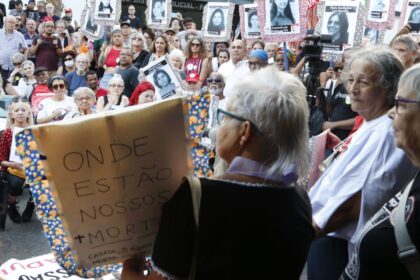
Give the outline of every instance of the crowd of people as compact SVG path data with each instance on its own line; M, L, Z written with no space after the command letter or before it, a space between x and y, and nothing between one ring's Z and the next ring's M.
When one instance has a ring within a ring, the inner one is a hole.
M157 101L175 95L191 100L218 100L214 109L211 103L204 110L205 119L198 113L191 125L204 134L196 136L192 152L204 154L206 161L194 161L204 172L198 181L185 180L170 201L164 206L151 260L140 255L124 262L123 279L162 279L166 277L198 279L267 279L272 278L299 279L306 263L309 280L364 279L419 279L420 219L420 64L420 48L407 23L389 45L365 49L355 46L346 50L317 77L319 84L315 95L309 95L304 85L307 78L307 60L303 51L305 42L289 43L289 49L283 49L281 43L265 42L263 38L250 42L237 38L222 42L214 42L203 37L192 18L177 15L166 30L153 30L141 24L134 5L129 6L119 25L109 27L101 39L90 41L72 21L72 9L66 8L60 18L51 3L30 0L24 10L22 0L11 1L8 12L0 7L4 15L0 34L1 96L7 105L8 121L0 139L0 167L8 195L8 215L14 223L29 222L33 216L34 204L31 195L22 214L16 206L17 198L23 192L25 177L22 164L11 158L13 134L31 125L49 123ZM399 255L398 229L394 232L398 204L406 205L406 227L413 246L408 258ZM270 19L277 25L284 21L294 22L288 2L275 0ZM322 133L326 135L326 145L321 166L314 166L313 138ZM328 18L328 29L337 29L336 44L345 43L348 36L337 30L338 22L346 19L346 13L336 13ZM142 69L162 58L166 58L173 75L159 68L148 81ZM307 185L312 168L322 168L322 173L312 186ZM202 191L198 211L193 192L197 184ZM156 6L163 2L155 1L153 12L154 20L161 18ZM212 113L216 120L208 132L206 122ZM222 20L215 9L214 26ZM409 198L404 200L401 194L406 188ZM4 229L4 222L0 221L0 229Z

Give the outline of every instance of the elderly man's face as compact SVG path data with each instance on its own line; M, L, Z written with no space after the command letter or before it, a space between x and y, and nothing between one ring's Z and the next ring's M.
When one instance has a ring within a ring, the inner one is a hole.
M244 59L246 55L246 50L244 45L242 41L240 40L235 40L232 44L231 49L232 51L231 56L234 63L236 63Z
M416 51L409 51L408 47L403 43L399 42L395 42L397 43L392 44L392 48L396 53L403 61L406 67L408 67L412 65L414 61L416 53Z
M214 73L214 72L210 74L206 81L207 81L207 86L210 93L210 94L220 96L223 92L225 86L223 77L218 73Z
M88 110L93 106L95 102L95 98L88 93L90 92L83 92L79 94L79 95L76 99L76 101L77 105L80 110Z
M412 89L408 89L405 85L400 85L396 96L398 107L393 109L393 122L396 144L398 147L404 150L409 158L416 166L420 167L420 130L418 129L420 117L420 104L416 103L404 102L405 100L416 101L416 93Z
M6 21L6 29L10 31L15 29L16 21L17 20L13 17L14 18L8 18Z
M27 20L26 27L28 31L35 31L36 27L36 25L35 21L31 20Z
M260 69L266 66L267 64L267 62L263 61L258 58L254 57L250 57L248 61L248 65L251 71L255 71Z

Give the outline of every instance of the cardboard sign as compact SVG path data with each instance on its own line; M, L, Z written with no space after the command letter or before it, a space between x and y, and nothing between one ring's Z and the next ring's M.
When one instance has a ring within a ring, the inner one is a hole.
M128 257L139 254L150 254L158 226L162 205L170 199L182 181L182 177L189 173L186 128L182 98L175 98L145 106L135 106L116 112L111 112L35 127L32 130L39 151L46 156L46 173L65 228L77 267L88 268L117 263Z
M36 279L43 280L51 279L60 280L58 279L76 280L87 279L76 276L71 276L56 262L52 253L44 255L38 256L24 260L11 259L7 261L0 266L0 279L9 280L17 280L15 279L26 280ZM120 272L115 272L100 278L102 280L120 280ZM88 280L93 280L93 278L89 278Z

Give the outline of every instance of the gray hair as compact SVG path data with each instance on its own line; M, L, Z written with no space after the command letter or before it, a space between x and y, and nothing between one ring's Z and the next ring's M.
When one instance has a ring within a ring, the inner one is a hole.
M134 32L133 34L132 32L131 39L133 39L135 37L140 37L142 39L141 42L141 48L144 49L145 49L145 40L144 35L140 32ZM134 5L129 5L132 6Z
M92 89L91 89L87 87L78 87L73 93L74 100L76 103L77 99L81 96L81 94L85 93L89 94L90 97L96 99L96 96Z
M85 53L81 53L77 55L75 59L75 61L76 61L81 58L86 58L89 64L90 62L90 57Z
M109 80L108 85L111 84L113 83L111 82L120 82L124 85L125 84L123 79L121 75L117 74L114 74L112 78Z
M420 64L417 64L409 68L401 75L399 83L399 87L403 87L404 90L407 90L416 94L416 97L415 97L417 101L420 101Z
M26 60L22 63L22 67L23 69L26 65L30 65L33 69L35 69L35 65L32 61L28 60Z
M409 34L405 34L403 35L398 36L392 41L391 46L392 46L396 43L401 43L405 45L410 52L417 50L418 44L417 46L417 42L413 36Z
M378 47L376 48L369 48L361 50L355 53L350 57L350 61L346 64L342 75L344 83L348 83L349 74L349 70L354 61L359 60L366 61L374 66L376 70L380 75L379 79L375 82L377 86L385 90L387 97L387 105L389 108L393 107L395 96L397 92L399 79L405 67L400 58L390 49L386 47Z
M169 58L172 58L173 57L181 59L182 63L183 62L185 61L185 57L183 52L181 50L174 48L169 54Z
M13 54L11 58L11 61L14 62L18 62L23 63L25 61L25 57L22 53L18 52L14 54Z
M298 175L302 178L306 177L308 173L310 159L310 155L308 145L308 137L309 133L308 124L309 115L306 97L306 89L300 80L293 75L283 72L278 71L275 67L265 67L263 69L250 73L237 81L233 91L233 94L228 102L228 108L242 117L251 121L258 128L259 134L271 148L272 157L263 164L269 169L269 174L276 174L281 176L291 165L296 166Z

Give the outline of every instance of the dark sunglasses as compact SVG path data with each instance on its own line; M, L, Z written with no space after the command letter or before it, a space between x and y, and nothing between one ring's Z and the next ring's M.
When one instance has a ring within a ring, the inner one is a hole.
M72 58L66 58L65 61L72 61L74 59Z
M57 88L64 89L66 87L65 84L56 84L51 87L54 89L59 89Z
M19 66L23 63L13 63L13 66Z
M192 43L191 46L194 47L201 47L201 43Z
M215 83L221 83L222 81L223 80L219 79L215 78L217 79L207 78L206 81L208 84Z

